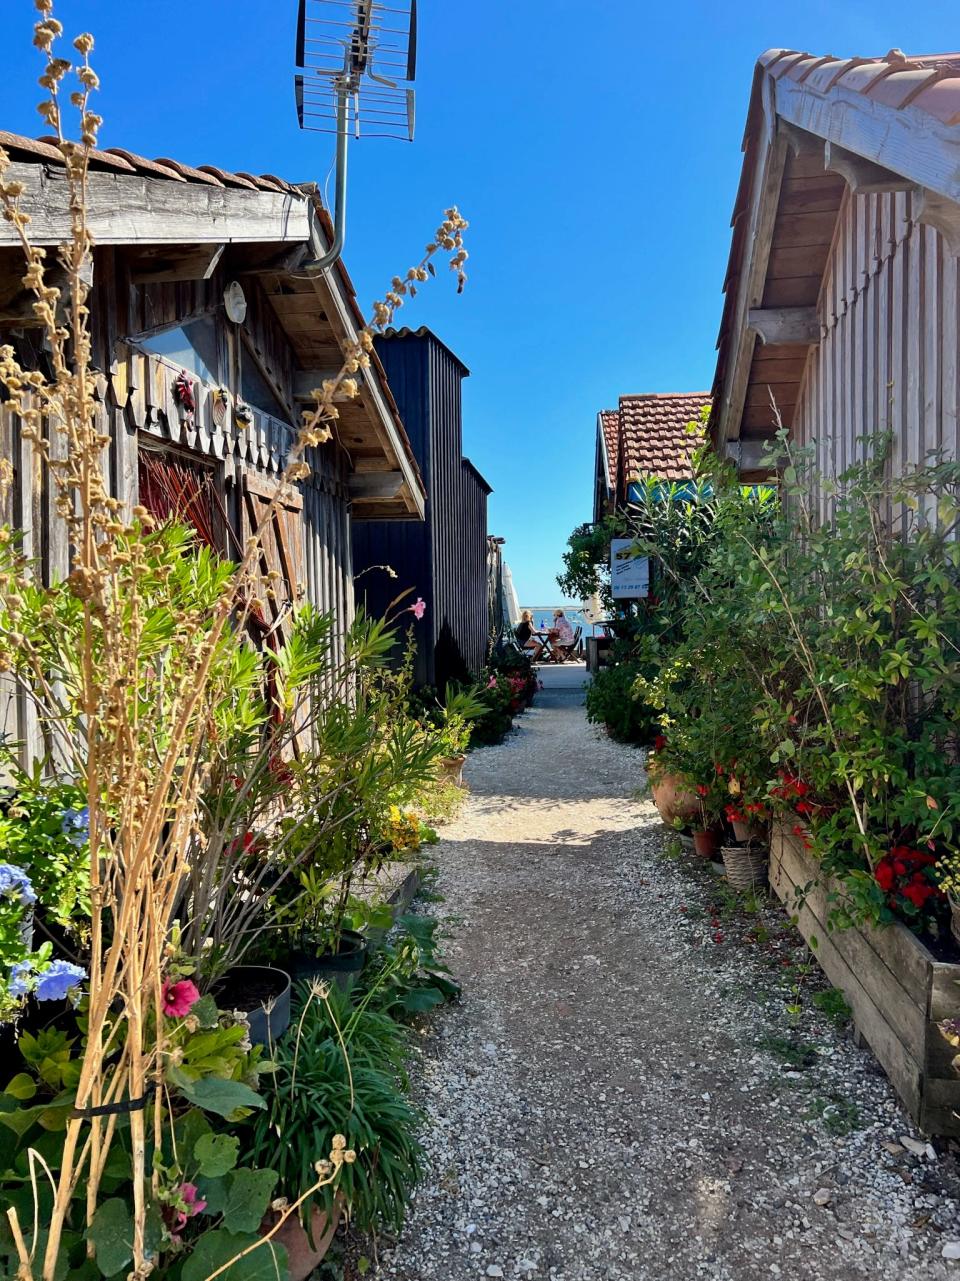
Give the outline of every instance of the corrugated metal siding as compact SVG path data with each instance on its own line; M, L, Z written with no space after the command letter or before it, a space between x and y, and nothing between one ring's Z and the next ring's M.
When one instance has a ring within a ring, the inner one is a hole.
M835 477L863 457L864 445L857 438L877 432L890 432L893 443L891 464L894 474L924 461L931 450L942 450L947 457L956 458L960 447L958 366L960 362L960 261L946 250L940 232L914 221L912 196L906 192L849 197L840 211L838 230L821 291L820 316L827 333L810 353L793 427L798 441L815 446L818 470Z
M354 525L354 552L358 598L369 610L381 613L391 598L408 589L426 602L427 614L414 632L419 643L414 675L419 683L432 685L480 671L485 661L487 640L486 593L486 487L462 458L462 365L429 332L384 338L376 344L424 478L427 495L426 522L359 522ZM367 567L388 563L398 576L391 580L380 570Z

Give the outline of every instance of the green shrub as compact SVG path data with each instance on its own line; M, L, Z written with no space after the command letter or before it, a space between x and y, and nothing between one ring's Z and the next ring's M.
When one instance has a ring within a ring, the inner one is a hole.
M587 717L591 722L604 725L612 738L622 742L649 743L657 732L655 713L647 704L634 696L634 685L642 671L640 663L628 660L599 670L587 687L586 706Z
M291 1030L275 1049L275 1089L268 1097L268 1109L255 1117L246 1137L248 1162L271 1166L278 1172L281 1193L293 1200L316 1181L315 1163L328 1155L335 1135L342 1134L357 1160L342 1167L338 1180L314 1193L300 1209L305 1223L313 1202L329 1211L338 1191L359 1230L400 1229L411 1191L421 1176L422 1150L415 1136L419 1115L406 1096L405 1062L410 1048L402 1025L364 1000L356 1006L335 988L323 999L303 985Z

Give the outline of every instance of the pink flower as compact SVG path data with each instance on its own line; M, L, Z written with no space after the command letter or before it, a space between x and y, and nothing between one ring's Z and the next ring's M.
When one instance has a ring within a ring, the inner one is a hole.
M422 619L426 611L426 606L425 602L422 598L418 597L414 604L408 608L412 612L417 620Z
M494 688L497 684L497 680L495 675L491 675L488 681L487 689Z
M206 1200L197 1197L198 1190L195 1184L185 1182L180 1186L179 1193L184 1209L176 1211L174 1225L174 1232L180 1232L189 1219L200 1213L205 1209L207 1204Z
M162 985L162 1004L164 1014L168 1017L177 1018L186 1016L200 997L199 991L192 981L185 979L174 982L167 979Z

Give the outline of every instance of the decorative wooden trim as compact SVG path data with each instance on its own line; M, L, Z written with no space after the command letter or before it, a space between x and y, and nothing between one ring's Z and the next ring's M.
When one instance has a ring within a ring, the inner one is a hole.
M835 173L843 178L853 194L876 194L911 191L916 190L916 184L907 178L852 152L829 139L824 142L824 171Z
M932 227L939 232L949 253L955 257L960 256L960 205L929 189L921 189L913 200L913 212L918 222Z
M750 309L748 313L748 327L756 333L763 344L801 345L810 346L819 342L821 329L817 308L810 307Z
M254 472L247 470L243 474L243 487L246 492L271 502L276 498L280 487L277 483L267 481ZM285 508L300 511L303 507L303 497L297 490L291 487L289 492L281 501L280 505Z

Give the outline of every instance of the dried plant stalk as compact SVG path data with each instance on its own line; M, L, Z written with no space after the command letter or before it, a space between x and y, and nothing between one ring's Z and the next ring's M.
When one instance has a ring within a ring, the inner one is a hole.
M167 1120L162 1086L167 1053L161 995L168 934L197 835L199 798L206 768L206 728L224 691L224 652L238 640L254 599L260 550L256 535L244 547L241 561L213 604L169 601L174 616L162 661L145 642L148 613L140 597L156 579L149 517L143 508L128 512L110 495L103 467L108 438L98 428L88 303L93 244L87 221L87 169L101 121L89 108L89 95L99 84L89 61L94 39L86 34L75 39L77 91L69 97L79 116L79 143L65 138L60 98L71 64L53 53L63 29L52 13L52 0L34 0L40 13L34 40L45 56L41 113L57 137L66 170L71 235L57 255L66 281L62 291L49 284L45 251L29 243L29 215L21 209L22 187L6 178L10 158L0 149L0 210L19 235L26 261L25 284L35 295L34 309L49 346L53 377L22 368L11 347L0 347L0 379L39 468L46 472L73 554L69 578L55 590L69 594L82 610L82 638L75 664L76 688L65 693L49 678L46 657L35 638L0 627L0 666L25 680L43 724L86 789L90 823L91 951L87 1039L82 1056L74 1113L68 1121L43 1261L30 1255L14 1212L9 1215L24 1280L53 1281L71 1197L85 1179L87 1225L96 1213L100 1182L116 1129L115 1118L90 1117L89 1111L116 1102L129 1106L134 1196L133 1271L140 1277L152 1270L144 1240L149 1189L147 1141L159 1146ZM337 402L357 395L356 373L369 367L374 334L390 324L398 308L433 271L433 257L446 250L461 287L465 278L464 220L451 208L416 266L397 278L335 375L319 388L284 467L276 498L262 530L296 483L310 474L306 451L330 439L337 427ZM0 602L10 620L32 582L31 566L16 554L0 577ZM7 462L0 483L11 480Z

